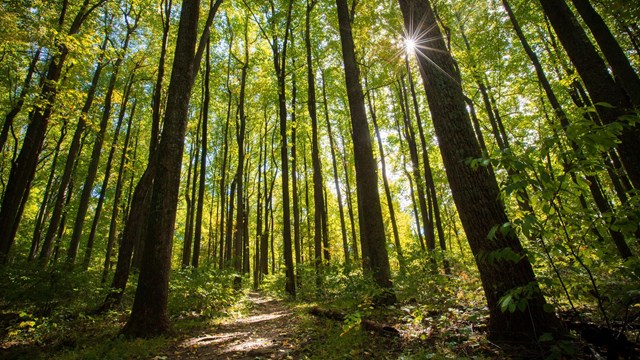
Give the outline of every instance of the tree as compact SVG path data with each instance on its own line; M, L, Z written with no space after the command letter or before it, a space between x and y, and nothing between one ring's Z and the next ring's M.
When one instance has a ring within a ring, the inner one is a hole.
M139 280L131 316L121 332L127 336L144 337L171 332L167 310L168 278L171 265L171 249L177 206L180 181L180 173L191 90L204 45L208 38L208 21L200 41L200 46L196 52L200 6L200 0L185 0L182 5L172 73L168 93L167 102L161 139L157 151L158 155L157 164L159 170L156 174L151 195L151 211L149 215L149 223ZM211 4L209 18L211 20L222 0L217 0L215 4Z
M429 0L399 0L407 34L418 46L416 54L436 133L438 137L442 157L456 206L479 270L490 313L488 328L490 337L497 340L535 342L544 333L560 334L559 323L554 314L545 310L546 302L537 282L530 263L516 234L510 227L503 204L499 201L499 189L495 178L486 167L471 168L466 161L482 156L466 108L465 100L460 83L460 76L455 68L453 59L443 40L442 34L436 20ZM502 311L500 304L507 299L518 302L526 300L524 308L513 311ZM506 250L513 255L512 259L494 258L489 255Z
M272 36L269 36L264 28L260 26L261 31L263 35L269 42L272 52L272 60L277 79L278 99L278 111L280 130L280 147L282 194L283 228L283 237L285 268L286 274L285 289L288 294L295 297L296 293L296 287L293 257L293 243L291 231L291 206L289 182L289 164L287 132L286 78L287 52L292 21L292 16L293 0L288 0L286 9L286 18L284 27L282 30L282 41L276 31L277 23L275 5L273 0L269 0L270 14L269 22L271 27ZM246 0L243 0L247 6Z
M367 120L364 98L355 52L355 46L352 35L350 14L346 0L336 0L338 16L338 20L344 64L347 92L351 117L352 133L352 138L354 145L354 154L360 229L360 240L362 248L363 268L372 275L377 284L387 290L379 300L384 303L395 303L395 296L392 289L388 256L386 248L386 241L378 188L377 165L372 153L372 143Z

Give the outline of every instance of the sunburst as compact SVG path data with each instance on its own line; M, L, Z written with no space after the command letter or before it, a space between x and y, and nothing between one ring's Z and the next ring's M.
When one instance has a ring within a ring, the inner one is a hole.
M433 31L437 26L436 22L428 26L427 27L424 16L417 24L413 18L413 14L411 14L410 24L414 24L413 28L404 27L402 37L401 48L398 52L398 56L401 57L414 55L419 58L425 59L432 65L444 74L449 78L456 82L458 81L454 78L437 64L429 57L429 54L438 53L448 53L445 51L428 46L435 41L442 39L442 35L434 36Z

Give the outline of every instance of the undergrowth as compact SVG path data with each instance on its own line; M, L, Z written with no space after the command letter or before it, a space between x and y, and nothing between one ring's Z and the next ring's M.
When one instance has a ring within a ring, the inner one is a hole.
M103 314L95 314L109 290L107 285L100 282L101 272L92 269L71 271L59 266L43 268L30 264L14 265L0 269L0 359L149 359L172 343L173 339L164 337L149 339L126 339L119 334L127 319L131 309L137 278L132 276L120 307ZM232 277L230 273L188 268L173 271L171 275L168 308L175 328L179 334L193 329L207 327L209 320L225 315L225 310L235 305L241 293L234 292L231 285Z

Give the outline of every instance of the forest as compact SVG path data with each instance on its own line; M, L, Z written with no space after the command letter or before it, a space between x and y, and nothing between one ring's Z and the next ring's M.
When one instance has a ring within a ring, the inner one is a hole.
M0 0L0 359L636 359L640 348L640 1L618 0Z

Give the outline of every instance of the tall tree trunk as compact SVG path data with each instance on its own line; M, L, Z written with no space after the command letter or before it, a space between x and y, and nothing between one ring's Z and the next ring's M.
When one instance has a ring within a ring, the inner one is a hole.
M291 117L292 126L291 131L291 168L292 200L294 239L294 252L296 268L295 277L296 275L296 287L301 288L300 267L302 263L301 246L300 212L299 205L298 179L297 166L297 122L296 115L297 87L295 75L293 71L291 80L292 86ZM295 68L295 57L292 60L292 67ZM292 35L291 46L294 47L293 37Z
M137 104L137 100L134 101L128 121L126 133L118 170L118 174L111 215L108 237L105 254L102 276L101 282L106 284L108 273L111 267L111 260L117 232L117 222L120 203L124 182L124 171L128 163L128 156L127 156L131 134L131 129L133 118ZM88 266L90 257L90 253L85 255L85 270ZM88 246L86 250L90 250Z
M189 157L189 162L187 174L187 184L185 188L186 207L186 218L182 257L182 269L190 266L193 237L194 213L196 201L195 197L197 185L198 172L197 170L199 155L199 146L195 146L192 146L191 153ZM201 122L199 120L193 144L198 144L199 140L200 126Z
M35 260L40 249L43 226L48 212L49 203L49 199L51 195L57 166L58 155L59 155L61 145L66 135L66 121L63 126L55 147L50 172L43 196L41 204L38 211L30 250L28 257L28 261L32 261Z
M404 128L404 136L407 142L412 166L412 173L417 191L417 195L422 224L423 226L421 230L424 235L426 242L426 247L430 254L435 250L435 236L433 222L429 212L429 208L427 202L427 196L425 193L425 184L420 169L420 164L416 140L415 132L410 120L410 109L408 101L408 95L406 92L406 86L404 80L404 75L399 80L399 98L403 116ZM431 257L432 264L435 265L435 257Z
M459 74L455 69L453 58L447 49L428 0L399 0L406 28L413 34L417 34L416 43L429 42L429 48L423 49L417 59L420 66L423 81L451 190L478 267L488 305L490 317L488 327L490 337L497 340L521 342L536 342L543 333L548 332L558 335L561 331L559 322L553 313L546 312L544 308L546 303L534 275L532 267L517 236L514 231L497 231L491 239L486 239L492 228L509 222L500 199L498 183L485 167L473 169L465 163L465 159L481 157L481 153L467 112ZM500 310L500 302L505 300L507 295L519 303L525 299L525 312L517 309L513 312ZM517 261L503 260L489 261L488 254L506 249L516 257Z
M263 233L262 220L263 222L263 211L262 213L263 199L262 187L263 181L266 185L266 136L268 129L268 124L265 120L260 126L264 125L265 133L261 135L260 134L258 152L259 150L259 157L257 169L257 181L256 185L257 189L256 220L256 230L254 254L254 285L253 283L254 290L257 290L262 280L261 261L261 241Z
M369 109L374 127L375 133L377 140L379 153L380 153L382 176L387 204L388 206L394 241L397 254L400 271L403 275L406 271L405 261L402 248L400 241L397 223L394 206L386 170L386 166L385 153L379 128L377 121L377 116L371 94L374 90L370 89L367 93L367 98Z
M193 254L191 265L196 269L199 265L200 250L202 241L202 225L204 205L206 173L207 163L208 122L210 97L210 40L208 40L205 63L204 84L204 99L202 111L202 130L201 141L202 143L200 163L200 174L198 194L198 199L195 223L195 230Z
M317 115L315 73L313 66L311 36L311 26L310 24L311 14L317 2L316 0L307 0L306 8L305 27L305 44L307 75L307 84L308 88L307 97L307 107L311 121L312 135L312 164L314 211L314 261L316 272L316 286L320 285L321 281L322 254L321 250L322 246L322 235L327 232L327 225L323 218L325 206L323 194L323 182L321 160L320 160L318 120ZM346 236L343 237L343 247L345 247L345 261L349 264L349 256L346 245ZM341 215L341 222L343 233L345 236L344 227L344 221L342 210L341 200L338 199ZM336 183L339 198L339 188ZM333 146L331 146L331 151L334 151Z
M226 119L223 138L223 150L220 182L219 186L220 192L220 207L219 222L220 226L219 237L219 250L220 255L219 264L219 268L222 269L225 267L226 255L225 233L228 233L225 220L227 215L227 193L226 189L227 185L227 167L229 145L228 134L228 130L230 126L231 108L233 98L230 86L230 78L232 53L231 50L233 46L233 32L230 31L229 48L227 62L226 86L227 96L227 104Z
M336 153L335 155L336 145L333 136L329 116L324 71L322 71L322 91L324 108L325 120L327 127L327 134L329 139L332 163L333 174L336 193L339 211L340 219L341 233L343 248L348 250L349 246L347 236L343 202L337 166ZM350 267L350 262L349 251L345 251L345 263L346 267ZM318 201L316 198L315 191L321 191L322 189L316 189L315 168L314 169L314 201ZM357 247L354 247L354 256L357 260ZM316 259L321 258L320 254L316 253ZM320 173L320 185L322 185L322 178ZM316 246L320 246L319 238ZM327 207L325 203L322 210ZM320 210L316 207L315 211Z
M131 204L122 234L114 276L110 285L111 290L105 299L99 311L105 311L113 308L121 303L122 297L129 277L132 260L132 256L137 239L142 235L143 229L147 226L145 214L150 198L150 191L147 191L152 185L155 168L155 159L147 167L137 184L131 197Z
M411 94L420 141L422 151L421 153L424 167L425 185L425 191L430 204L430 231L434 231L434 225L438 234L438 241L443 257L443 268L446 274L450 274L450 266L445 254L446 250L446 242L443 230L435 184L428 154L428 145L426 139L419 107L416 94L412 71L409 62L408 56L406 56L405 61L408 77L409 86ZM435 243L435 235L434 240Z
M134 203L129 212L123 234L122 242L127 244L120 247L129 250L129 241L134 256L131 260L131 252L127 255L119 251L118 263L114 277L114 284L117 278L120 286L125 286L128 278L129 268L132 264L136 269L140 267L143 249L143 239L146 235L146 220L142 218L149 212L149 196L155 175L156 167L155 161L161 125L163 84L164 80L166 57L171 20L172 0L161 0L160 12L163 29L163 33L158 66L158 71L152 99L152 125L150 137L147 168L135 188L132 198L144 199L143 202ZM127 259L120 262L120 253ZM120 292L113 292L114 296L121 296ZM118 269L121 264L128 269ZM131 227L131 231L126 230Z
M200 0L185 0L182 5L177 41L161 140L158 146L157 170L152 191L148 228L138 286L130 318L122 331L127 336L144 337L168 333L171 329L167 310L168 280L171 263L171 251L180 182L180 174L191 89L196 74L194 56L196 48Z
M284 255L286 277L285 284L285 291L290 295L295 297L296 293L294 264L293 259L292 238L291 233L291 220L289 180L289 166L287 136L287 122L286 89L285 83L286 77L286 66L288 38L291 25L291 16L293 0L289 0L287 8L286 23L282 45L274 38L271 45L273 53L273 62L278 81L278 94L280 133L281 170L282 190L283 232Z
M152 101L152 125L148 159L152 160L155 154L159 140L160 126L162 114L161 112L162 106L162 93L165 71L165 66L171 20L172 0L161 0L160 11L162 22L163 31L162 40L158 65L158 72L155 83Z
M247 116L245 110L246 85L249 66L248 19L245 19L244 40L244 58L242 65L240 84L240 91L238 99L238 112L236 122L236 140L238 148L238 162L235 179L236 183L236 199L237 203L236 210L236 221L233 251L233 263L236 276L234 279L234 287L239 290L241 287L241 282L243 270L243 265L245 234L245 192L244 188L245 168L245 151L246 153L245 139Z
M356 227L354 211L350 178L349 168L347 164L346 157L346 148L343 134L339 130L339 134L341 143L341 147L343 151L340 156L340 160L342 165L345 176L346 198L348 210L349 219L350 221L352 245L354 253L354 258L357 262L359 260L358 253L358 239L356 235Z
M83 269L87 269L91 260L97 229L108 187L113 159L117 146L122 122L124 118L135 74L135 70L130 76L127 83L123 97L124 99L120 107L120 111L108 157L100 194L94 215L90 232L85 250L83 262ZM134 107L130 116L133 116L135 109Z
M271 175L271 182L266 180L267 175L265 171L264 191L265 193L264 218L264 229L261 236L260 243L260 262L261 273L266 276L269 272L269 246L270 224L270 213L272 213L272 197L276 176L276 171L274 168L276 165L273 147L275 143L272 137L271 146L271 157L269 162L269 166ZM265 156L264 165L266 168L267 162L267 149L265 144ZM267 116L265 110L265 124L267 124ZM266 131L265 133L265 142L266 140ZM275 131L272 136L275 136Z
M415 194L414 180L410 171L408 170L406 157L404 155L401 161L405 175L409 182L409 187L413 213L416 227L416 232L421 250L426 252L426 247L422 231L419 212ZM401 129L400 122L397 115L394 115L395 119L395 127L398 134L399 139L401 139L400 144L400 154L406 154L406 150L404 149L404 145L406 141L406 134ZM394 114L397 114L397 106L394 102ZM405 140L403 141L403 137Z
M354 156L356 171L356 177L360 230L360 238L362 249L363 267L365 271L372 275L377 284L386 290L384 295L378 300L388 303L395 303L395 294L393 293L388 256L386 248L386 240L377 183L378 179L376 171L377 165L373 155L370 135L366 113L362 86L360 82L360 74L355 54L355 46L352 35L349 9L346 0L336 0L347 91L352 127L352 138L354 145Z

